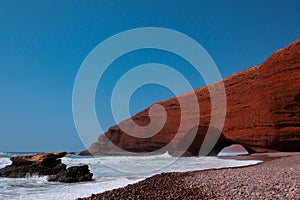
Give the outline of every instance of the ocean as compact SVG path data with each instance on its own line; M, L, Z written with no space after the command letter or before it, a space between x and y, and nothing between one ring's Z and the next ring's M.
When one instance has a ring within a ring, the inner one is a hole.
M16 179L14 178L0 178L0 200L12 199L49 200L53 199L72 200L81 197L85 197L97 193L125 186L139 181L158 173L165 172L181 172L193 170L199 170L249 165L257 163L261 161L253 160L247 160L247 161L228 159L221 159L217 157L184 157L174 160L174 158L167 153L162 155L144 156L104 156L95 158L91 157L82 157L73 155L69 155L63 158L62 161L69 166L88 164L93 175L93 182L75 183L68 184L64 183L47 182L47 177L35 177L37 176ZM0 153L0 168L11 163L9 159L11 156L24 155L29 153Z

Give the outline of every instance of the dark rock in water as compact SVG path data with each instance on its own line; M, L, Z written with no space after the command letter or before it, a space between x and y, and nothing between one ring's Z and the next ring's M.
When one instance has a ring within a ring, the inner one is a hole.
M11 157L12 164L0 169L0 177L17 178L23 178L27 176L31 176L35 175L40 176L50 176L48 181L55 181L71 183L72 182L76 182L91 181L93 174L91 174L87 165L81 166L77 166L71 167L67 169L66 164L62 163L60 158L64 157L68 153L64 152L57 152L55 153L46 153L23 156Z
M77 155L77 153L75 152L69 152L66 154L71 155Z
M66 170L66 165L62 163L61 163L54 165L45 165L41 163L32 163L34 164L22 165L17 165L19 166L11 165L7 166L1 169L0 170L0 177L17 178L21 178L25 177L29 175L30 176L36 175L40 176L56 174L62 171Z
M70 167L67 169L55 175L49 176L48 181L56 181L69 183L78 182L91 181L92 179L93 174L91 172L90 174L89 167L86 165L82 165L84 166L76 166Z
M0 177L18 178L22 178L27 176L28 175L33 176L31 175L36 175L40 176L57 174L58 173L62 171L66 170L66 165L62 163L60 158L65 156L67 152L59 152L55 153L48 153L38 154L27 156L23 156L11 157L12 164L0 169Z
M91 156L92 154L87 150L83 150L85 151L81 151L78 155L85 156Z

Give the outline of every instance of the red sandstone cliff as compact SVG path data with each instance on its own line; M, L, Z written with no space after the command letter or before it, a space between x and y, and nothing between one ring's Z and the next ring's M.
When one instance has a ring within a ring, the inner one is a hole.
M224 127L220 138L216 145L216 151L232 143L238 143L243 145L248 151L255 152L294 151L300 151L300 38L298 40L273 54L263 63L231 76L223 80L226 89L227 107L226 117ZM122 149L133 152L149 152L160 149L165 146L175 137L180 120L180 110L177 97L157 103L166 108L167 116L166 124L159 133L147 139L133 137L121 131L117 125L110 128L105 134L99 136L98 140L87 150L94 154L116 154L120 153L109 144L107 138L113 143ZM185 155L197 155L211 118L211 102L207 87L203 87L195 90L198 100L201 113L200 126L199 124L197 135ZM147 125L150 120L148 113L149 107L131 118L139 125ZM180 140L174 145L170 146L167 150L172 153L176 154L176 151L180 151ZM189 92L180 96L187 99L192 94ZM186 127L186 132L182 139L188 136L188 129L193 127ZM121 123L127 124L126 120ZM213 83L210 87L215 87ZM193 118L193 113L189 117ZM159 118L159 114L155 116Z

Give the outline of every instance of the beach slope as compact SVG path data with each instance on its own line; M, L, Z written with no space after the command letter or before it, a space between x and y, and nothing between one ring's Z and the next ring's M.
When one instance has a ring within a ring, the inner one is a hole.
M139 182L122 188L116 189L99 194L95 194L89 197L80 199L83 200L117 199L208 199L300 199L300 153L277 153L273 154L263 154L251 155L249 159L253 159L258 158L266 160L259 164L251 166L243 167L216 169L200 171L194 171L179 173L164 173L156 175ZM247 159L244 155L243 159Z

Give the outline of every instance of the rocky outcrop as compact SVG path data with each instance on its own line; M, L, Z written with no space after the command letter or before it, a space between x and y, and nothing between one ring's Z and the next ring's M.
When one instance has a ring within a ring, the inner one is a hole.
M48 181L54 181L70 183L79 182L91 181L92 179L93 174L91 172L90 174L89 167L86 165L82 165L84 166L76 166L70 167L67 169L58 173L59 174L49 176Z
M21 156L11 157L10 160L11 160L13 165L23 165L35 163L51 163L59 161L61 161L57 159L64 157L68 154L65 152L56 152L52 153L45 153L30 155L25 156Z
M300 151L300 43L299 39L288 46L276 52L272 55L263 63L231 76L223 80L226 91L227 109L225 122L220 139L216 144L217 148L214 149L214 155L222 147L235 143L242 144L248 151L253 152L296 151ZM114 145L121 149L132 152L153 152L160 153L159 149L166 147L175 136L179 127L180 119L180 108L177 96L168 100L156 103L161 105L165 108L167 115L166 123L159 133L149 138L136 138L122 131L118 125L113 126L104 134L100 135L98 139L93 145L80 154L123 154ZM198 99L201 117L200 118L199 127L208 127L211 119L211 102L208 87L213 88L222 82L194 90ZM199 128L195 139L188 150L184 155L196 155L206 133L205 128ZM132 117L133 121L141 126L147 125L150 121L149 112L149 107ZM182 141L193 127L187 127L185 132L174 144L166 149L163 149L161 153L166 150L175 155L180 151L180 145ZM191 91L180 96L180 98L190 98ZM130 126L128 119L120 123ZM192 112L187 120L195 117ZM195 108L189 107L191 112ZM159 114L153 116L160 118Z
M12 164L0 169L0 177L19 178L23 178L27 176L47 176L52 175L49 177L49 181L70 182L92 181L93 174L89 170L87 165L81 166L76 166L66 169L67 166L59 159L63 157L68 153L64 152L56 152L54 153L45 153L23 156L11 157Z
M25 177L28 175L32 176L33 175L42 176L56 174L62 171L66 170L66 165L62 163L60 158L64 157L66 154L66 152L61 152L57 153L50 153L38 154L27 156L25 156L11 157L12 164L0 169L0 177L21 178Z

